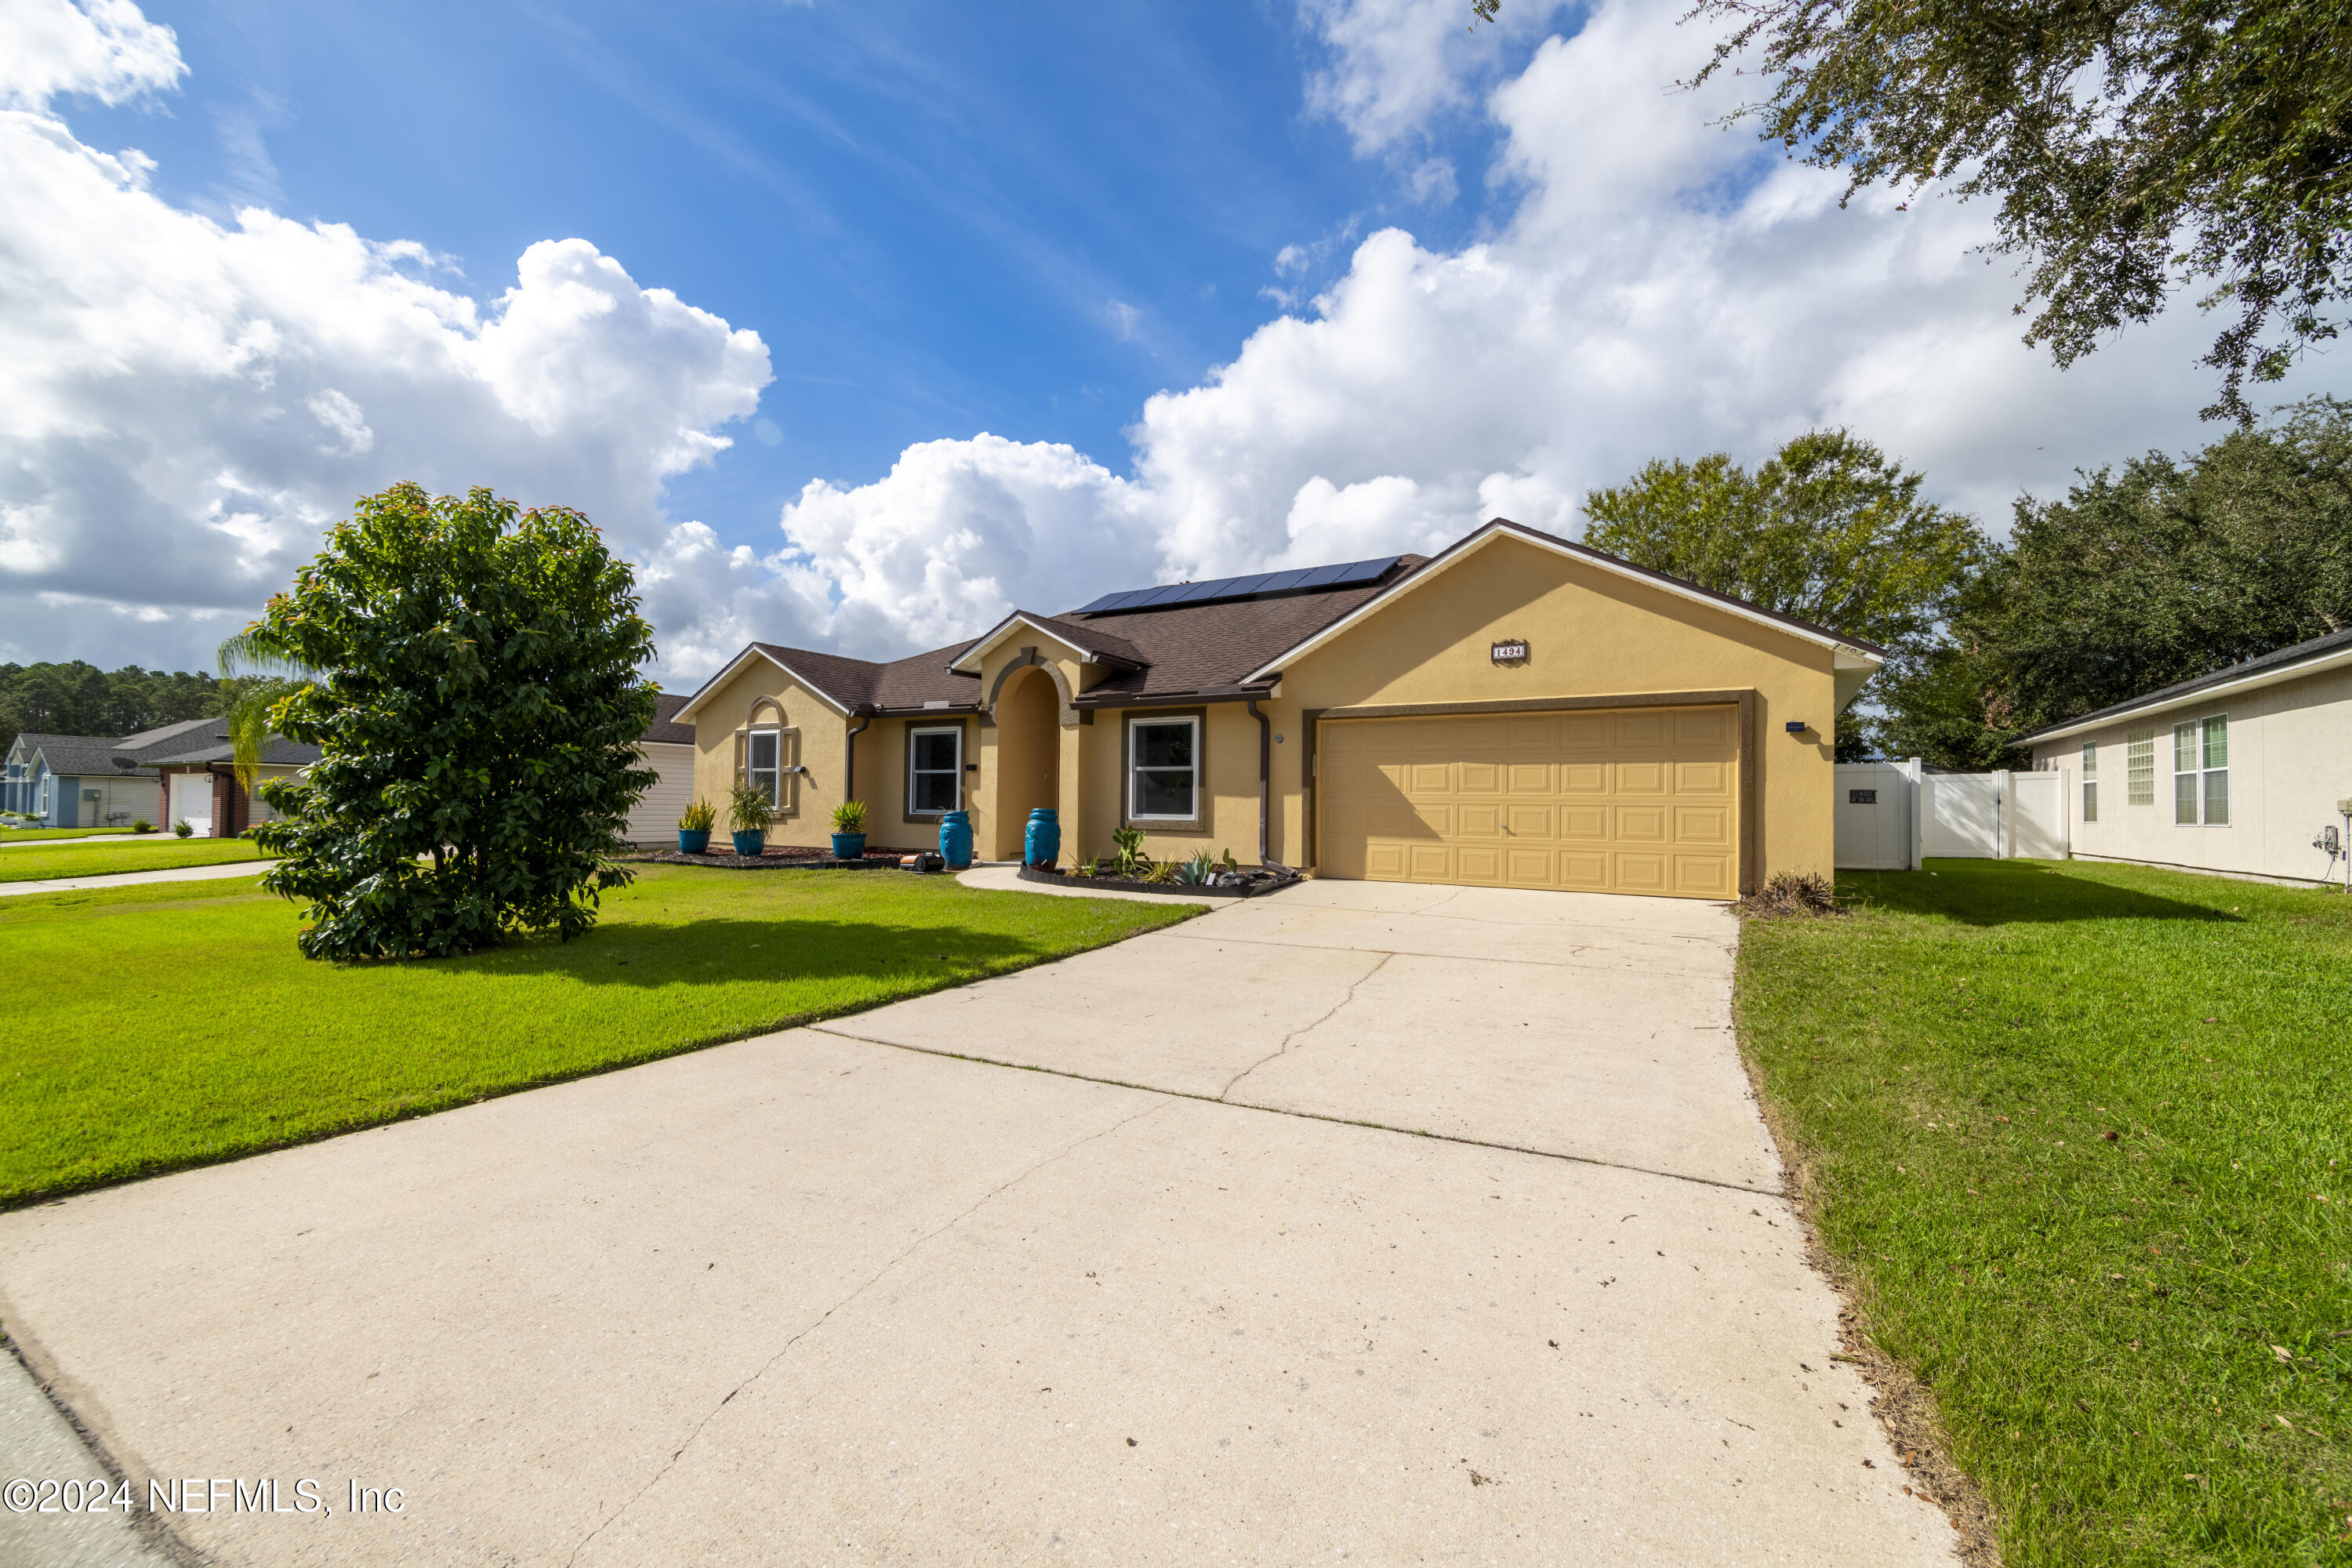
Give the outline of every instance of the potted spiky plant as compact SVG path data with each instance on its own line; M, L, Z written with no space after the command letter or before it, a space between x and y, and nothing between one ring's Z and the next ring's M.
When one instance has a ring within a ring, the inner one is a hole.
M866 831L866 809L863 802L852 800L842 803L832 810L831 816L833 854L836 860L850 860L861 858L865 852Z
M755 858L762 854L766 831L775 818L774 807L767 793L745 781L736 784L731 793L730 816L734 852L740 857Z
M697 797L678 818L678 851L683 854L702 854L707 852L715 820L715 809L708 800Z

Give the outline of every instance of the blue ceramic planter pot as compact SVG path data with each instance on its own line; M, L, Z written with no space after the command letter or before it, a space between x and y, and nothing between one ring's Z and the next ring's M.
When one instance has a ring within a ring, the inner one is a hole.
M697 855L707 853L710 836L710 829L695 830L678 829L678 849L680 853Z
M739 857L753 858L761 854L764 845L765 832L739 832L731 834L734 851Z
M1033 808L1028 817L1024 834L1024 863L1035 866L1051 866L1057 860L1061 837L1056 810L1051 808Z
M959 870L969 868L973 858L973 835L968 811L957 810L943 814L940 833L940 853L949 868Z
M866 834L833 834L832 838L832 853L837 860L847 860L860 858L865 854Z

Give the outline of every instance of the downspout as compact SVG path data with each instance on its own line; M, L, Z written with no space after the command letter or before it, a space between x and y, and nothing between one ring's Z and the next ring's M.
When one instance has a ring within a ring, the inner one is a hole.
M1262 868L1281 874L1289 874L1290 868L1270 860L1270 812L1271 719L1257 708L1258 698L1252 698L1246 703L1247 710L1257 721L1260 730L1258 836L1259 863Z
M855 782L855 756L856 737L871 726L873 714L863 714L860 724L847 731L844 795L845 803L856 799Z

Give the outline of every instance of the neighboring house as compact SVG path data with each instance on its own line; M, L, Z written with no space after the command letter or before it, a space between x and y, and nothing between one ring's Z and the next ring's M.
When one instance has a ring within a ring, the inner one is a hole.
M823 843L832 805L863 798L877 844L925 845L947 809L969 810L982 858L1017 859L1032 807L1058 809L1065 862L1109 855L1115 828L1137 826L1155 859L1230 849L1244 863L1286 863L1329 877L1734 898L1778 871L1832 872L1834 721L1884 658L1882 649L1499 519L1430 559L1410 556L1113 594L1062 616L1017 611L978 639L884 664L754 642L679 710L697 735L697 791L719 803L740 777L766 790L782 814L772 837L799 846Z
M2327 879L2332 858L2312 842L2342 820L2336 803L2352 796L2352 629L2309 640L2018 738L2042 768L2066 773L2074 856L2302 881Z
M645 731L639 750L646 765L660 773L660 780L635 805L629 818L627 835L641 847L657 846L667 839L674 845L678 818L694 797L695 731L691 725L676 722L676 716L688 700L685 696L664 693L656 695L656 718Z
M272 815L266 804L251 797L235 777L226 720L210 718L179 722L121 738L20 734L9 752L0 807L37 816L50 827L125 826L143 819L165 827L186 819L199 837L230 837ZM257 766L256 781L294 773L318 758L319 750L271 737Z

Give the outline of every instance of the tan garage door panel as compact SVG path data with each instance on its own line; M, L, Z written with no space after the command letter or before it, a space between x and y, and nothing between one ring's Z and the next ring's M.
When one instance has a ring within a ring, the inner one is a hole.
M1722 707L1324 721L1318 736L1319 868L1328 877L1581 889L1726 899L1738 895L1738 709Z

